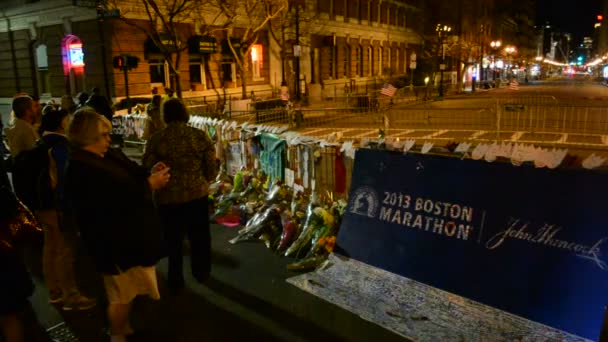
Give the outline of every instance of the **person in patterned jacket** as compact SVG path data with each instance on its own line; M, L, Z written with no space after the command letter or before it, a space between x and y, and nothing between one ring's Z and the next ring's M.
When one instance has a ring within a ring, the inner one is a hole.
M182 240L187 233L191 248L191 274L201 283L209 277L211 269L211 246L207 196L208 183L217 175L217 164L214 145L205 131L188 126L189 115L185 106L180 99L172 98L163 103L163 117L167 126L151 136L146 145L143 160L144 166L153 165L159 162L165 163L171 170L171 178L166 187L157 191L155 195L163 225L169 258L168 280L170 289L177 293L184 285L182 259Z

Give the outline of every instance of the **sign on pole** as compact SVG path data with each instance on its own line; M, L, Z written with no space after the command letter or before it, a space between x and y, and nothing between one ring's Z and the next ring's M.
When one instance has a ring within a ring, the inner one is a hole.
M410 69L416 69L417 64L416 61L416 57L417 57L415 52L412 52L411 56L410 57Z

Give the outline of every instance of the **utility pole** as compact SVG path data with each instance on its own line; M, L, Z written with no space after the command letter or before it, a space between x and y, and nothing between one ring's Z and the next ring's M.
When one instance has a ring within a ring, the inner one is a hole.
M97 7L96 5L97 13L98 25L100 44L100 50L102 63L102 67L104 80L104 86L107 98L111 99L110 89L109 84L107 68L106 51L105 46L104 23L104 10L102 0L97 0Z
M300 100L300 59L301 49L299 39L300 38L299 33L299 11L300 5L296 2L295 17L295 39L294 54L295 60L294 58L295 64L295 83L294 87L295 95L295 100L298 101Z
M121 56L123 59L123 63L124 67L123 68L125 84L125 92L127 107L128 114L131 114L131 108L129 96L129 92L128 71L128 65L129 65L128 61L128 57L126 54Z
M285 71L285 26L283 23L281 26L281 86L287 86Z

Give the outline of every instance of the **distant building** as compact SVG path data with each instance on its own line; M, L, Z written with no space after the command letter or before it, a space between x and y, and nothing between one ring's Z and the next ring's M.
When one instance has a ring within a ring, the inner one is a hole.
M172 85L172 73L159 48L140 30L107 12L100 22L94 0L22 0L3 2L0 6L0 42L5 48L0 55L0 100L7 104L14 94L22 91L40 96L59 97L65 94L75 95L95 86L105 90L105 81L107 77L110 98L116 100L125 96L125 81L123 72L112 67L113 57L128 54L139 58L138 66L128 72L129 96L149 96L154 88L162 90ZM302 92L314 90L327 96L340 95L388 77L402 75L409 71L408 59L421 43L419 28L421 10L417 0L302 0L299 15L299 45L295 41L295 23L291 22L284 32L284 40L265 29L248 57L251 64L247 74L247 94L251 91L267 97L285 82L291 87L299 77ZM240 96L242 83L228 45L222 33L202 36L196 21L179 24L181 43L187 46L180 59L180 83L185 99L217 95L216 89L225 89L229 96ZM141 4L136 0L119 1L121 14L141 25L150 25L137 11L141 12ZM299 75L296 75L296 56L300 62ZM239 36L238 26L234 34Z

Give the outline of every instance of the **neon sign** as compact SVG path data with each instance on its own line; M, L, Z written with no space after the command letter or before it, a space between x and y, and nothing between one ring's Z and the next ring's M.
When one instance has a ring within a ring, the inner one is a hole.
M76 68L80 67L84 67L84 54L82 48L82 44L78 43L76 44L69 44L68 48L69 60L70 66Z

